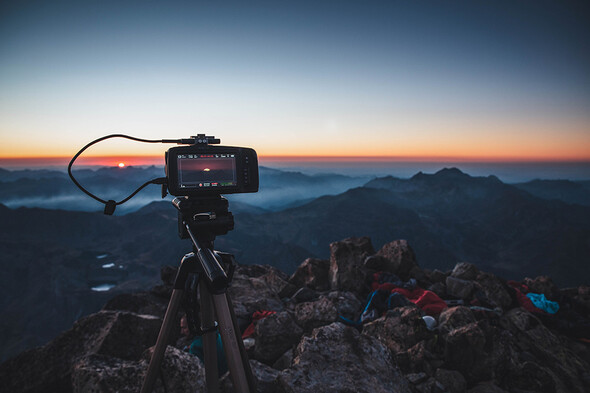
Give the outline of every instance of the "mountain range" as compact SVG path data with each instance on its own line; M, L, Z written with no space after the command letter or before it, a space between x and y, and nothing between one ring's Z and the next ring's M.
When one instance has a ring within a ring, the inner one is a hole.
M581 182L535 182L516 185L505 184L495 177L474 177L451 167L432 174L419 173L407 180L389 176L367 180L359 187L354 185L363 179L324 175L317 177L268 169L261 171L261 194L258 206L245 202L256 199L256 194L229 195L230 207L235 217L235 229L216 240L216 249L233 253L241 264L270 264L290 274L307 257L328 258L330 243L350 236L369 236L377 249L393 239L405 239L411 242L422 267L446 271L462 260L510 280L549 274L560 287L588 284L590 280L590 208L583 197L588 184ZM127 215L118 209L115 216L105 216L100 213L25 207L15 208L0 205L0 310L4 318L0 325L0 339L3 359L26 348L46 342L81 316L97 310L113 294L143 290L158 282L160 267L167 265L177 265L184 254L191 251L190 243L177 236L177 213L169 201L153 202ZM69 180L60 172L20 172L0 171L1 196L14 195L26 185L43 196L44 185L66 184ZM103 171L81 171L78 177L90 185L96 177L130 185L141 182L138 174L157 177L158 168L140 169L127 180L118 169L108 168ZM266 191L278 193L271 200L283 202L265 208L263 195ZM281 190L301 190L289 198L280 195ZM571 203L573 194L578 195L579 203ZM354 187L339 192L347 183ZM309 196L302 191L312 189Z

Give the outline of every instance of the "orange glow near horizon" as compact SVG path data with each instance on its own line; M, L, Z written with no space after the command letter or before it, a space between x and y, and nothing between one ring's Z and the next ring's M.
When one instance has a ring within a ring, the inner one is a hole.
M590 156L573 157L569 156L553 156L549 157L537 156L514 156L510 155L500 156L446 156L442 155L430 156L392 156L360 155L356 156L336 155L259 155L259 164L264 165L270 165L274 163L289 162L313 163L370 162L380 163L389 162L480 162L484 163L503 162L525 163L530 162L590 162ZM164 166L164 158L160 156L91 156L87 157L81 156L76 161L73 167L96 166L116 167L139 166ZM71 157L0 157L0 167L67 167Z

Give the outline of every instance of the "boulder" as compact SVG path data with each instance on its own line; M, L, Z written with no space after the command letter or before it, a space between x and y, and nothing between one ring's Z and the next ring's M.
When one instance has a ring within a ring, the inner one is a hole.
M322 296L319 300L312 302L307 302L298 304L295 309L295 316L297 324L303 328L307 332L311 332L312 329L329 324L336 321L338 316L338 312L333 302L328 297Z
M280 312L269 316L256 322L255 327L256 337L256 343L254 353L255 359L269 365L273 364L277 359L289 349L298 343L303 333L303 331L296 323L293 317L287 312Z
M440 315L438 321L438 328L441 334L445 334L453 330L466 325L477 322L473 313L468 307L460 306L455 307L450 307L444 310Z
M508 291L509 290L503 280L492 274L482 272L477 275L477 286L481 289L491 306L495 307L499 307L504 310L511 308L513 301L512 297Z
M366 335L362 335L355 329L339 323L334 323L314 330L310 337L304 337L296 348L294 361L292 367L281 372L279 376L280 385L286 392L311 393L346 392L371 393L409 393L410 389L406 380L392 362L391 356L387 348L375 338Z
M384 316L364 325L363 328L363 335L371 336L379 340L394 353L405 351L420 341L425 339L431 336L422 318L420 309L414 306L407 306L388 311Z
M470 299L470 298L473 293L475 286L473 281L466 280L458 278L452 276L446 277L446 291L448 295L454 297L466 300Z
M149 292L145 293L122 294L118 295L111 299L103 306L103 310L118 311L126 311L138 314L142 314L153 315L163 319L168 303L167 299L162 298Z
M484 333L477 323L472 323L452 330L447 334L443 336L444 348L444 359L448 367L456 370L462 373L470 383L474 383L491 376L491 371L486 366L487 354L483 351L486 344L486 338Z
M291 300L295 303L309 302L314 300L318 298L318 296L319 296L317 292L307 287L304 287L300 288L292 295Z
M307 287L319 291L325 291L330 288L329 275L330 265L330 261L314 258L307 258L297 269L289 279L289 283L290 283L297 287Z
M359 299L351 292L341 291L331 291L327 296L332 302L336 307L338 316L341 316L350 320L357 320L360 315L363 305Z
M436 380L440 382L446 389L450 393L461 393L465 392L467 385L466 381L462 374L457 371L440 368L436 370L435 375Z
M279 311L283 310L283 304L274 290L267 283L263 276L265 273L257 277L251 277L235 273L228 291L232 300L236 317L239 319L249 320L254 312L263 310L274 311Z
M137 392L142 385L153 351L153 347L145 353L141 361L129 361L110 356L92 355L81 360L73 367L72 376L73 393L98 392L115 392L128 393ZM160 373L154 385L154 392L158 393L171 392L187 392L206 393L204 366L200 360L195 356L172 347L168 346L161 364Z
M476 279L476 278L479 273L479 269L474 265L470 263L465 262L457 263L451 273L451 276L459 279L466 280L472 280Z
M256 381L256 393L287 393L279 386L278 381L279 371L267 365L254 360L250 360L250 366L254 377ZM221 393L232 393L236 391L234 388L230 374L226 373L221 379L220 383Z
M342 241L336 242L330 244L330 267L329 274L330 286L331 290L350 291L362 298L368 293L369 289L367 281L369 273L364 269L363 262L367 256L374 254L374 250L369 237L362 237L360 238L349 238Z
M534 279L528 278L528 277L523 280L523 283L528 286L530 292L536 293L543 294L549 299L555 299L559 292L559 288L555 285L550 277L546 276L539 276Z
M396 240L386 244L378 251L377 255L382 256L387 260L383 270L388 271L397 275L403 280L406 280L410 278L410 273L414 267L417 267L416 257L414 252L406 240Z
M74 366L84 358L94 355L117 358L123 360L139 360L144 350L155 344L162 320L150 315L142 315L126 312L102 311L81 319L75 323L72 329L64 333L46 345L32 350L27 351L4 363L0 367L0 377L3 391L35 392L41 391L72 392L71 378Z

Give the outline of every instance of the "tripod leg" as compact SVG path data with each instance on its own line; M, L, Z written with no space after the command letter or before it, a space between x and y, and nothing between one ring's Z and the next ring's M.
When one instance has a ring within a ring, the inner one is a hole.
M204 360L207 391L209 393L218 393L219 389L219 379L217 363L217 330L214 329L203 334L202 341L203 339ZM211 295L208 291L205 283L200 283L199 286L203 329L207 330L215 325L215 314Z
M244 347L236 325L235 318L229 307L229 298L227 293L217 295L213 295L213 301L219 322L219 327L228 366L233 383L235 392L240 393L255 393L252 374L250 366L246 356Z
M151 393L158 373L158 371L164 356L165 350L167 346L169 334L173 324L173 321L177 313L182 298L183 290L178 289L174 289L166 312L150 362L146 376L141 389L141 393Z

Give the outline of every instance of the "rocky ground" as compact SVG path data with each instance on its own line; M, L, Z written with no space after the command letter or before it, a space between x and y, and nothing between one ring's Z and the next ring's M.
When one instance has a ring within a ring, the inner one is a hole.
M290 277L275 268L257 265L240 266L236 271L230 290L239 324L245 330L257 310L275 312L253 323L253 333L245 341L260 392L294 393L313 392L470 392L590 392L590 356L589 331L590 287L559 289L546 277L525 280L521 283L508 283L467 263L458 263L451 272L431 271L420 268L409 245L403 240L393 241L375 253L369 238L352 238L330 244L330 260L308 259ZM163 284L148 292L120 295L110 300L101 311L77 321L72 328L42 347L24 352L0 365L0 392L135 392L139 391L170 295L175 267L162 270ZM177 328L166 351L156 392L205 392L204 368L200 359L174 345L180 337L179 316ZM415 303L406 301L377 308L376 301L363 313L375 287L378 272L393 274L401 281L430 291L447 302L435 312L420 300ZM515 285L559 303L560 309L554 314L521 306ZM227 373L220 380L223 393L233 391Z

